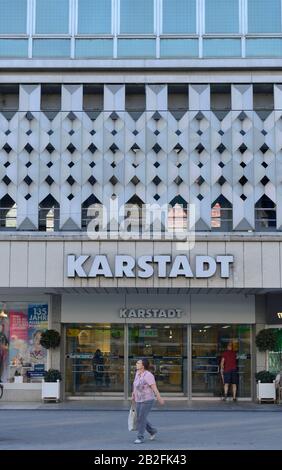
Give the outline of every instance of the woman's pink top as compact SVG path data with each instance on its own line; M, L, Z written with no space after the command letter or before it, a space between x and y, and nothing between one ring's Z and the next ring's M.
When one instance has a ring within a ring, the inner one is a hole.
M155 395L151 387L151 385L155 384L155 379L152 373L146 370L140 375L137 371L133 385L133 390L136 402L141 402L150 401L155 399Z

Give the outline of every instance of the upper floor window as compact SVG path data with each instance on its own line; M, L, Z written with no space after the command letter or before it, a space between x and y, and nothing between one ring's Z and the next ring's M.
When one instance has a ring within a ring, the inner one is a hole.
M239 33L239 0L205 0L205 33Z
M27 0L0 0L0 7L1 11L0 20L0 34L22 34L26 33L27 25Z
M60 216L60 208L59 204L50 193L39 205L39 231L44 231L51 232L59 230Z
M83 231L88 230L94 232L103 231L103 206L97 198L92 194L82 203L81 222L81 226Z
M255 227L256 231L276 231L276 206L274 202L270 198L264 194L257 202L255 205Z
M36 34L69 34L69 0L36 0Z
M227 232L232 231L232 204L221 194L213 203L211 209L211 229L214 231L223 231Z
M120 34L150 34L154 33L154 0L120 0Z
M78 34L111 34L111 0L78 0Z
M183 34L196 33L196 0L163 0L163 34Z
M16 204L12 198L7 194L1 199L0 200L0 226L1 230L11 230L16 229L17 219L17 208Z
M186 233L188 226L188 214L187 203L182 197L178 195L170 202L170 206L168 212L167 226L168 232L179 233Z
M277 33L281 32L281 0L248 0L248 33Z

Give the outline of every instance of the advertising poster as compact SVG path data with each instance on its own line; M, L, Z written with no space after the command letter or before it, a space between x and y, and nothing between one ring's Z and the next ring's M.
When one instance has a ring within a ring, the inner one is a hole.
M9 358L9 362L11 365L18 366L23 365L26 361L27 347L28 331L27 314L24 312L16 312L10 311L10 337Z
M48 328L48 304L29 304L28 307L28 358L27 362L28 362L33 366L37 364L46 364L47 358L47 350L41 346L40 341L42 332Z

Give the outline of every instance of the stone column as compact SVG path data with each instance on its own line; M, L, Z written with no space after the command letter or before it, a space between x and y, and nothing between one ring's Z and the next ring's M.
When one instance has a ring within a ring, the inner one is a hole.
M50 302L50 319L49 328L58 331L61 335L61 295L51 295ZM63 342L61 337L61 342L59 347L55 349L50 349L49 354L49 364L50 368L57 369L62 371L62 367L61 356L61 350L63 346Z

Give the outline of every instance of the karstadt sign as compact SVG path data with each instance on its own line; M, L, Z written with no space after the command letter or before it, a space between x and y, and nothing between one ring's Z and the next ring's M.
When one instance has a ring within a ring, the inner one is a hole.
M107 255L97 255L93 256L89 255L78 255L69 254L67 257L67 276L70 278L95 278L99 277L112 278L136 278L147 279L155 275L159 278L176 278L180 277L191 278L210 278L214 276L219 268L221 278L230 278L230 267L234 261L233 255L204 256L200 255L196 256L192 268L189 259L186 255L177 255L174 259L169 255L162 255L154 256L148 255L142 256L136 259L128 255L116 255L114 259L113 266L110 265Z
M182 317L183 313L181 309L161 309L151 308L147 309L143 308L121 308L119 314L120 318L128 318L128 319L132 318L136 319L137 318L150 319L154 318L155 319L173 319Z

